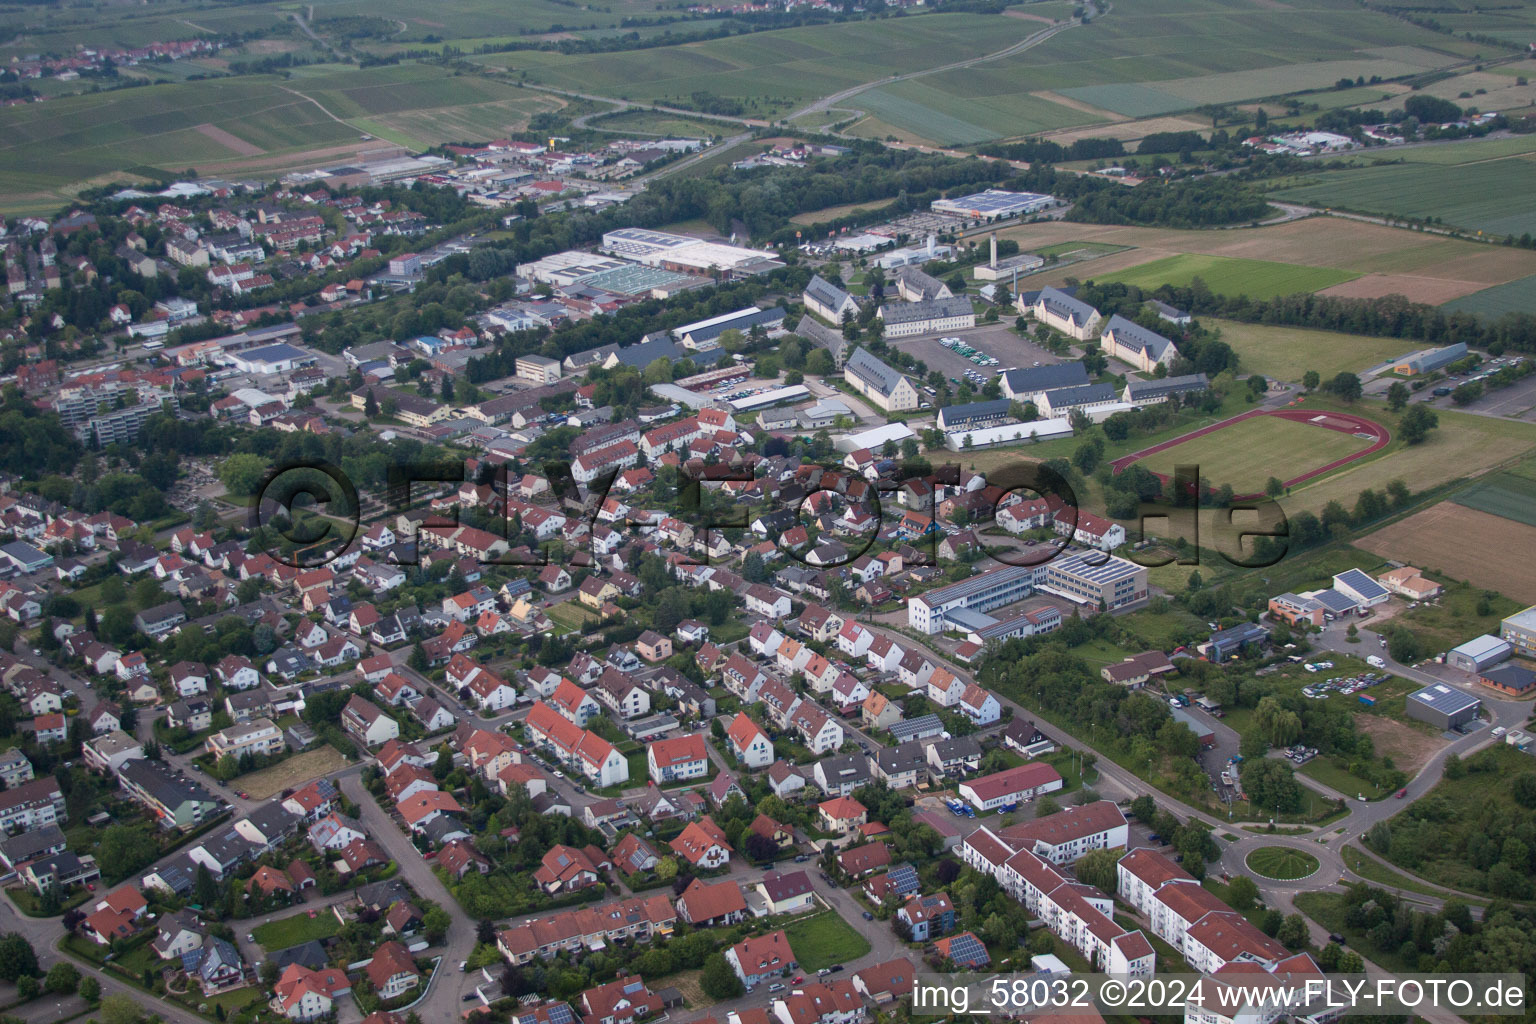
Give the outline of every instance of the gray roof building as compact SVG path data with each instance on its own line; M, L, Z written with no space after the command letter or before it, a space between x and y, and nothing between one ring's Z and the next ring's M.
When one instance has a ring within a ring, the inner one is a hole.
M845 369L882 395L890 396L903 380L903 374L885 363L866 349L861 348L854 351L847 361Z
M1089 378L1085 367L1081 362L1073 361L1009 371L1003 375L1003 392L1012 398L1029 400L1048 391L1089 384Z

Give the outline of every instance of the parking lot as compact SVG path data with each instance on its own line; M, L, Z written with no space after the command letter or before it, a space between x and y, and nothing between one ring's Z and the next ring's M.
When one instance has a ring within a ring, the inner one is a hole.
M963 379L967 370L979 371L989 376L1003 369L1024 368L1064 361L1061 357L1054 355L1028 339L1022 337L1005 324L997 323L930 336L890 339L887 343L923 361L931 371L937 370L947 378ZM989 369L980 367L970 359L942 346L940 337L958 337L962 343L998 360L998 366Z

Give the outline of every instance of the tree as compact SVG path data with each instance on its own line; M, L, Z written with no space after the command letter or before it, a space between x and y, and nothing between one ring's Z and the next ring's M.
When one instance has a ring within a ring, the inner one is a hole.
M407 664L413 669L419 672L425 672L430 666L430 659L420 641L413 645Z
M1258 760L1247 760L1242 764L1240 775L1242 786L1255 810L1269 813L1295 811L1301 804L1301 790L1294 777L1293 767L1289 762L1270 758Z
M371 420L378 417L380 412L379 405L372 388L366 393L363 411L366 418Z
M1394 381L1387 390L1386 397L1389 409L1394 412L1398 412L1407 406L1411 396L1411 392L1407 385L1400 381Z
M100 997L100 982L93 977L87 976L81 979L78 990L80 996L90 1003L95 1003Z
M1345 371L1338 374L1330 380L1327 390L1347 403L1352 403L1360 398L1363 393L1363 386L1358 376L1351 372Z
M1085 854L1073 863L1073 870L1078 880L1106 892L1115 892L1117 887L1117 857L1115 852L1107 849L1096 849Z
M113 995L102 998L97 1013L101 1024L138 1024L143 1015L139 1007L132 997L124 995Z
M80 972L73 964L67 961L60 961L52 966L45 977L45 987L49 992L59 994L68 994L76 992L81 980Z
M34 949L24 936L16 932L8 932L0 936L0 979L14 983L23 976L35 977L39 972L38 960Z
M269 469L270 463L266 457L252 453L235 453L224 458L217 471L219 478L230 495L234 497L245 497L254 494Z
M1285 918L1276 934L1275 938L1289 949L1300 949L1307 945L1309 937L1309 931L1306 920L1300 913L1293 913Z
M1265 493L1270 497L1279 497L1284 491L1284 484L1278 477L1270 476L1266 482Z
M1319 388L1321 381L1320 374L1314 370L1307 370L1302 377L1302 385L1305 391L1315 391Z
M703 993L717 1001L725 1001L739 997L744 993L744 987L722 952L713 953L705 962L700 977L700 985Z
M1411 406L1403 415L1399 423L1399 435L1407 445L1416 445L1422 443L1427 438L1429 431L1438 427L1438 415L1427 406L1421 403Z
M424 912L422 922L425 935L430 945L440 945L447 935L452 919L448 912L440 907L435 906Z
M1228 892L1229 902L1234 909L1241 912L1251 909L1255 904L1260 894L1258 887L1252 878L1240 874L1231 881Z

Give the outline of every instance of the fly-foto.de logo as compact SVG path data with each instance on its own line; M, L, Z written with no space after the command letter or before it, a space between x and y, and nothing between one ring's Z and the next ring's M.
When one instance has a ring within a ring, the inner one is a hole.
M549 501L526 502L506 466L470 481L462 461L405 463L390 467L384 495L365 498L341 468L318 460L271 467L251 504L248 523L265 553L289 567L314 568L356 550L365 519L382 525L395 542L378 546L379 560L396 565L418 565L423 551L441 548L492 566L588 565L607 552L615 535L654 535L678 552L673 563L692 567L734 561L741 546L771 542L780 557L818 571L855 564L879 545L902 547L907 566L931 566L986 557L1010 566L1039 567L1075 547L1099 552L1106 561L1114 550L1141 566L1198 565L1204 551L1245 569L1273 565L1287 554L1289 525L1277 500L1256 495L1211 508L1197 466L1179 466L1157 499L1140 502L1135 519L1120 522L1083 510L1070 480L1047 464L1025 461L991 470L984 480L953 465L887 472L872 481L837 464L799 466L789 482L759 478L749 465L684 465L675 479L647 497L614 496L617 470L579 486L567 461L548 461L542 466Z

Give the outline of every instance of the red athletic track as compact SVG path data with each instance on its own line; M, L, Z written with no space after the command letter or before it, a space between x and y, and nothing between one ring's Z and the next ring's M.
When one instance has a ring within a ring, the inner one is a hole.
M1258 416L1275 416L1345 433L1371 433L1378 439L1368 447L1347 456L1311 470L1283 483L1289 488L1380 450L1390 443L1391 435L1384 427L1373 421L1355 415L1330 411L1287 408L1278 410L1252 410L1115 460L1111 464L1112 470L1117 473L1144 457L1161 452L1193 439L1224 429L1244 420ZM1326 424L1316 424L1309 422L1319 414L1344 423L1343 427ZM1250 499L1264 496L1257 493L1233 496L1236 498ZM1165 485L1172 481L1166 474L1156 473Z

